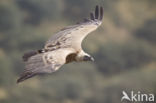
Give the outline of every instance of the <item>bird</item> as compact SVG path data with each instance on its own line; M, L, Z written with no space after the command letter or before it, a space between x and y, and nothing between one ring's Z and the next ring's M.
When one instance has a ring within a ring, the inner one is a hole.
M83 51L81 44L83 40L87 35L93 31L94 31L102 24L103 14L103 7L101 6L96 5L95 9L95 13L91 12L90 15L90 19L86 19L86 18L81 22L71 26L68 26L62 29L58 32L53 35L49 39L45 44L43 48L44 49L30 51L25 53L23 56L23 60L25 64L25 68L18 79L17 78L17 83L19 83L25 80L33 77L37 75L44 74L52 73L56 71L62 66L69 63L74 62L93 61L94 61L94 58L87 53Z

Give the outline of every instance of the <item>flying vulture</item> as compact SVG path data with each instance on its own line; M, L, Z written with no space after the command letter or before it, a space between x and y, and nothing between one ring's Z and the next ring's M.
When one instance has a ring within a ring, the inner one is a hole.
M90 19L84 19L84 21L78 24L71 26L65 28L61 30L50 38L45 44L44 48L39 50L29 52L24 54L23 59L23 60L25 63L25 67L24 71L20 76L20 77L17 81L17 83L21 82L27 79L40 74L50 73L54 72L59 69L62 65L75 61L77 62L84 61L94 61L93 57L91 57L91 56L82 50L81 44L84 38L91 32L95 30L101 25L103 17L103 8L98 6L96 6L95 11L95 15L94 13L90 13Z

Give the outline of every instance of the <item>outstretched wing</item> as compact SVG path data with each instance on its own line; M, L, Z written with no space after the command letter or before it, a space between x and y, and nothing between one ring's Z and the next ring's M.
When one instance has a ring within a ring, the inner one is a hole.
M91 13L90 14L90 19L84 19L84 22L71 26L67 27L63 29L59 32L54 35L47 41L45 45L45 49L52 50L58 49L58 48L71 47L77 50L81 50L81 43L85 36L91 32L95 30L101 25L103 17L103 8L98 6L96 6L95 10L95 14Z
M59 69L62 65L66 63L66 57L70 54L76 52L73 49L69 48L64 48L60 49L52 51L39 54L33 56L28 59L29 60L25 62L26 64L25 70L24 71L21 75L19 79L18 78L17 83L21 82L36 75L46 73L50 73L54 72Z

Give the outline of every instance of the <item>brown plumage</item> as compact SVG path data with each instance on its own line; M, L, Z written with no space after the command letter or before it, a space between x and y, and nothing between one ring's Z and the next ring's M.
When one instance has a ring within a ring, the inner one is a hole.
M35 51L32 51L24 54L23 59L25 63L25 69L23 73L22 73L20 77L17 81L17 83L21 82L36 75L42 74L45 73L50 73L54 72L59 69L62 65L75 61L77 62L82 61L90 61L94 59L88 54L86 53L82 50L81 44L84 38L91 32L95 30L101 25L103 16L103 8L98 6L96 6L95 11L95 16L92 12L90 15L90 19L84 19L84 22L71 26L67 27L63 29L59 32L52 36L46 43L43 49Z

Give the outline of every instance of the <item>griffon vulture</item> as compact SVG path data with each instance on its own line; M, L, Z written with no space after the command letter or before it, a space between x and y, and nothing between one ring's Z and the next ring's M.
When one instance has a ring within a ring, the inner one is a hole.
M90 55L83 51L81 44L84 38L91 32L95 30L101 25L103 17L103 8L98 6L96 6L95 11L95 15L94 13L90 13L90 19L83 19L85 20L81 23L71 26L65 28L61 30L50 38L45 44L44 48L39 50L29 52L24 54L23 59L25 63L25 67L24 71L21 75L17 82L18 83L23 81L34 76L45 73L50 73L54 72L59 69L62 65L75 61L77 62L84 61L93 61L94 59Z

